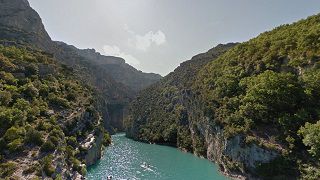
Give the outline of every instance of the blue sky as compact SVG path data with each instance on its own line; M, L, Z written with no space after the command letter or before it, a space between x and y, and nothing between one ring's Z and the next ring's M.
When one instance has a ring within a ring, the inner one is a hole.
M29 0L30 4L41 16L46 28L52 39L66 42L80 48L94 48L101 53L107 55L121 56L130 64L143 71L159 73L165 75L171 71L184 61L199 53L206 51L219 43L238 42L247 41L263 32L285 23L290 23L320 12L320 0L314 0L191 0L68 0Z

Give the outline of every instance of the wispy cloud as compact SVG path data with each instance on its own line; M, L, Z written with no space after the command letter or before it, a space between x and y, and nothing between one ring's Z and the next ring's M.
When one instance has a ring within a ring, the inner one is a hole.
M118 46L104 45L103 47L103 51L105 55L120 57L124 59L125 59L126 62L131 65L136 66L134 65L139 65L140 63L140 61L138 60L133 56L129 54L122 52L120 48Z
M130 30L128 26L126 25L125 24L124 28L126 31L130 33L133 37L133 38L128 39L129 45L134 46L136 49L144 51L147 51L153 44L159 46L165 44L167 40L166 41L166 37L165 33L160 30L159 30L156 32L150 31L144 35L140 35L135 33L134 31Z

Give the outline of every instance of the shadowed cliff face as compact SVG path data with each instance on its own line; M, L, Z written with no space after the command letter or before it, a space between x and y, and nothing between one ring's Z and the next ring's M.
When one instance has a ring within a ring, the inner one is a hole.
M73 46L60 42L53 42L45 29L40 17L30 6L27 0L0 0L0 38L1 44L8 45L15 45L22 44L37 48L52 54L59 62L66 65L85 83L95 87L98 105L105 121L109 121L106 124L113 126L108 115L110 113L107 109L107 104L120 104L124 106L136 95L136 93L157 81L162 77L160 75L149 73L144 73L125 63L125 60L117 57L108 56L104 56L91 49L81 50ZM119 123L112 121L116 124ZM118 120L123 120L118 118Z
M110 119L110 124L106 124L107 128L108 127L112 126L113 127L112 131L123 131L124 129L124 124L123 119L127 119L126 118L128 114L128 109L127 105L119 104L109 104L108 107L108 111Z

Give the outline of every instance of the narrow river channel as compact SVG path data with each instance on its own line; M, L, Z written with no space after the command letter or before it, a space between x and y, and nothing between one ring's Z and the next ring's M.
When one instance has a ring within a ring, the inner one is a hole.
M141 143L132 140L125 137L125 134L117 134L112 136L113 144L105 150L105 153L101 160L95 165L90 167L87 174L87 179L92 180L105 180L107 176L112 176L114 180L226 180L229 179L225 177L218 172L218 167L213 163L205 159L198 158L192 154L182 152L176 148L158 145Z

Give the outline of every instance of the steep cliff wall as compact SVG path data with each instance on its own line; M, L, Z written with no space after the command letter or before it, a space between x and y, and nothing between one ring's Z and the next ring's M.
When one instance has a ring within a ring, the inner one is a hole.
M95 136L93 134L89 134L89 135L86 140L82 146L82 148L88 149L85 155L84 156L85 164L87 167L92 165L96 163L97 161L97 160L101 159L102 153L103 139L103 135L101 132L99 135Z

